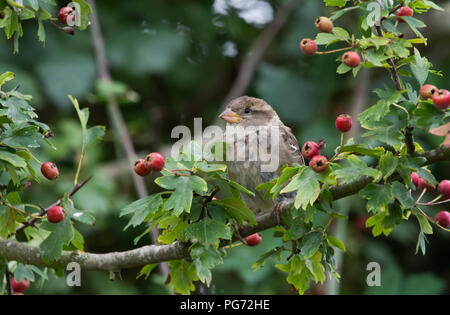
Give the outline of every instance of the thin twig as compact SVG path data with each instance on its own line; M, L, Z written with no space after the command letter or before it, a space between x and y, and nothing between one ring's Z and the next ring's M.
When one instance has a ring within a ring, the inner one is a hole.
M24 229L29 226L34 226L37 221L41 219L47 212L48 210L54 206L60 205L64 199L60 199L45 209L41 204L37 205L41 208L41 212L38 215L38 217L34 217L25 223L21 224L16 230L16 234ZM72 199L73 195L79 191L92 177L93 176L90 176L81 183L75 185L71 192L70 191L67 198Z
M133 164L136 159L136 152L129 134L115 95L109 94L107 97L107 109L121 146L128 160L130 173L139 198L143 198L147 196L148 192L143 179L134 172ZM98 68L100 80L107 82L111 81L111 76L108 63L104 41L96 9L95 0L88 0L92 10L91 19L91 32ZM160 272L166 277L169 273L169 269L166 263L159 264ZM156 242L160 234L157 227L152 227L151 231L153 242Z
M7 295L12 295L11 278L10 280L11 275L8 265L8 261L6 260L5 272L6 282L6 289Z

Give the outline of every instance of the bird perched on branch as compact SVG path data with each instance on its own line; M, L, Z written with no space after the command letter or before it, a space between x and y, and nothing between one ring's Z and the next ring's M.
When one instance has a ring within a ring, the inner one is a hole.
M260 184L269 182L272 178L279 178L281 166L296 163L304 166L304 161L297 141L290 128L285 126L271 106L261 99L245 96L230 101L225 110L219 117L227 122L225 134L225 140L227 144L227 166L230 179L237 182L255 193L255 197L245 194L241 194L242 198L246 205L256 213L274 211L279 222L278 212L285 202L293 201L296 193L279 194L275 200L270 199L264 200L264 190L254 190Z

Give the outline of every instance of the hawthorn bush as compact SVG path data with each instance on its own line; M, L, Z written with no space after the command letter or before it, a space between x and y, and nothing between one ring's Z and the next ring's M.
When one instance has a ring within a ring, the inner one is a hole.
M1 92L1 132L0 165L7 177L7 185L2 186L2 207L0 211L0 252L4 292L11 292L11 282L35 281L37 276L47 279L46 268L62 270L71 262L78 262L82 269L118 272L123 268L142 267L139 277L148 277L157 265L167 261L170 268L165 284L177 293L191 294L198 280L209 287L212 280L212 270L223 262L235 243L243 239L252 240L249 245L258 245L262 239L257 233L272 228L280 243L254 262L253 269L261 269L269 258L279 262L274 266L286 274L286 281L302 294L310 287L311 281L324 284L327 276L340 279L335 259L335 250L346 251L344 243L330 233L329 228L334 221L349 219L335 208L336 200L355 194L365 200L368 218L365 224L374 237L388 235L399 225L408 220L416 220L418 229L416 252L426 253L427 236L437 229L448 231L448 212L434 213L432 206L448 204L449 188L444 178L441 185L427 167L436 162L450 160L450 103L445 86L425 89L429 75L443 76L418 49L428 42L420 31L426 25L418 18L431 9L442 10L435 2L424 0L398 1L365 1L325 0L325 5L334 8L331 16L310 20L319 30L314 39L299 39L300 49L311 58L320 58L325 54L336 54L337 74L351 72L356 78L361 68L385 70L393 84L374 90L379 100L354 118L365 129L363 143L343 135L352 127L347 115L337 117L336 127L341 133L340 143L330 158L319 155L325 144L311 142L301 151L311 164L283 166L280 177L257 187L244 187L228 178L225 164L209 163L198 153L203 151L194 141L178 158L157 156L158 165L154 169L154 154L129 166L143 177L152 172L161 172L155 181L161 191L136 200L122 209L120 216L131 216L125 229L146 224L147 229L135 237L135 245L156 226L161 231L156 244L121 252L98 254L84 252L84 239L73 223L77 221L92 225L96 221L92 213L77 209L72 198L90 179L78 180L88 147L104 135L104 128L100 126L88 127L89 111L80 107L76 99L69 96L81 122L82 142L72 189L48 207L31 204L21 200L21 194L31 181L40 182L37 170L44 164L32 153L42 145L52 146L52 130L39 120L30 104L31 96L19 93L20 88ZM55 24L57 17L53 17L35 1L19 4L13 1L0 1L0 27L5 29L6 37L14 40L14 52L18 52L23 20L36 19L38 23L38 38L45 41L43 23L48 22L66 33L71 33L66 27ZM295 202L282 209L282 224L278 226L276 218L270 214L255 215L241 199L241 194L253 195L255 189L264 190L267 198L275 198L279 193L296 192ZM446 137L439 147L426 151L414 139L418 130ZM359 32L352 34L339 26L339 18L351 11L359 12ZM81 9L79 29L83 31L89 24L90 5L83 0L78 0ZM104 75L102 83L108 100L114 87ZM15 76L11 71L0 75L0 87ZM26 240L17 241L18 235L24 235ZM411 38L406 35L406 28L411 29ZM422 201L427 193L432 201ZM318 221L319 214L328 219ZM52 208L52 219L46 216Z

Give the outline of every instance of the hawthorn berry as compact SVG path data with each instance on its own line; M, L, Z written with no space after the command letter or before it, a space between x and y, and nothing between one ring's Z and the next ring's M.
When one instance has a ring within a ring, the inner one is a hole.
M45 177L50 180L56 180L59 176L59 172L57 166L52 162L46 162L41 165L41 172L43 175Z
M349 67L354 68L355 68L359 66L361 62L360 57L358 53L353 51L349 51L349 52L344 53L342 57L342 62Z
M64 209L60 206L57 205L52 207L47 211L47 217L48 221L52 223L56 223L60 222L65 218Z
M73 12L73 8L65 6L60 9L58 13L58 18L61 23L67 25L68 23L68 19L69 15Z
M327 17L320 17L315 20L315 25L317 29L321 32L330 33L333 29L333 22Z
M318 173L324 172L328 167L328 160L325 156L317 155L313 157L310 162L310 165L313 170L314 171Z
M317 45L314 41L314 40L306 38L301 40L300 45L301 50L307 55L311 56L315 54L316 54L317 50L318 50Z
M145 164L148 170L151 171L161 171L164 167L165 163L165 159L164 158L160 153L154 152L149 154L148 154L145 159Z
M432 98L433 93L438 90L434 85L426 84L422 86L419 93L420 93L421 98L426 100L427 99Z
M359 231L366 231L367 229L366 225L367 217L359 214L359 215L356 216L354 220L354 224Z
M14 292L18 293L22 293L28 289L30 285L30 283L28 279L24 278L22 281L18 282L17 282L14 277L11 282L11 286Z
M310 159L319 154L320 153L320 149L318 144L312 141L307 141L303 146L301 152L304 158L309 159Z
M442 195L444 199L450 199L450 180L444 180L440 182L438 186L438 194Z
M445 109L450 106L450 92L447 90L443 89L439 89L432 94L432 100L435 107L439 109Z
M440 211L435 217L435 219L436 223L445 228L449 227L450 225L450 213L447 211Z
M350 115L346 114L341 114L336 118L335 125L338 131L343 132L343 133L348 131L351 129L352 125L352 119Z
M416 172L412 172L411 175L411 180L416 188L418 188L419 184L419 181L420 177Z
M145 160L143 159L139 159L135 161L134 165L134 169L135 173L141 176L145 176L149 174L150 174L151 171L146 167Z
M396 14L398 23L399 22L405 22L404 19L400 18L402 16L409 16L409 17L413 16L414 11L409 7L407 6L402 6L399 11Z
M419 179L417 188L420 190L426 189L427 192L430 192L434 190L436 188L426 182L423 178L420 177Z
M262 239L262 236L258 233L256 233L246 237L245 240L247 245L250 246L256 246L261 243Z

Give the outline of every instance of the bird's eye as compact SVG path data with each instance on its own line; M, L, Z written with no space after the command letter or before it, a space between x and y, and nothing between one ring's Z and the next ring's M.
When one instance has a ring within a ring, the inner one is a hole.
M248 114L248 113L252 112L251 111L250 107L246 107L244 111L244 112Z

